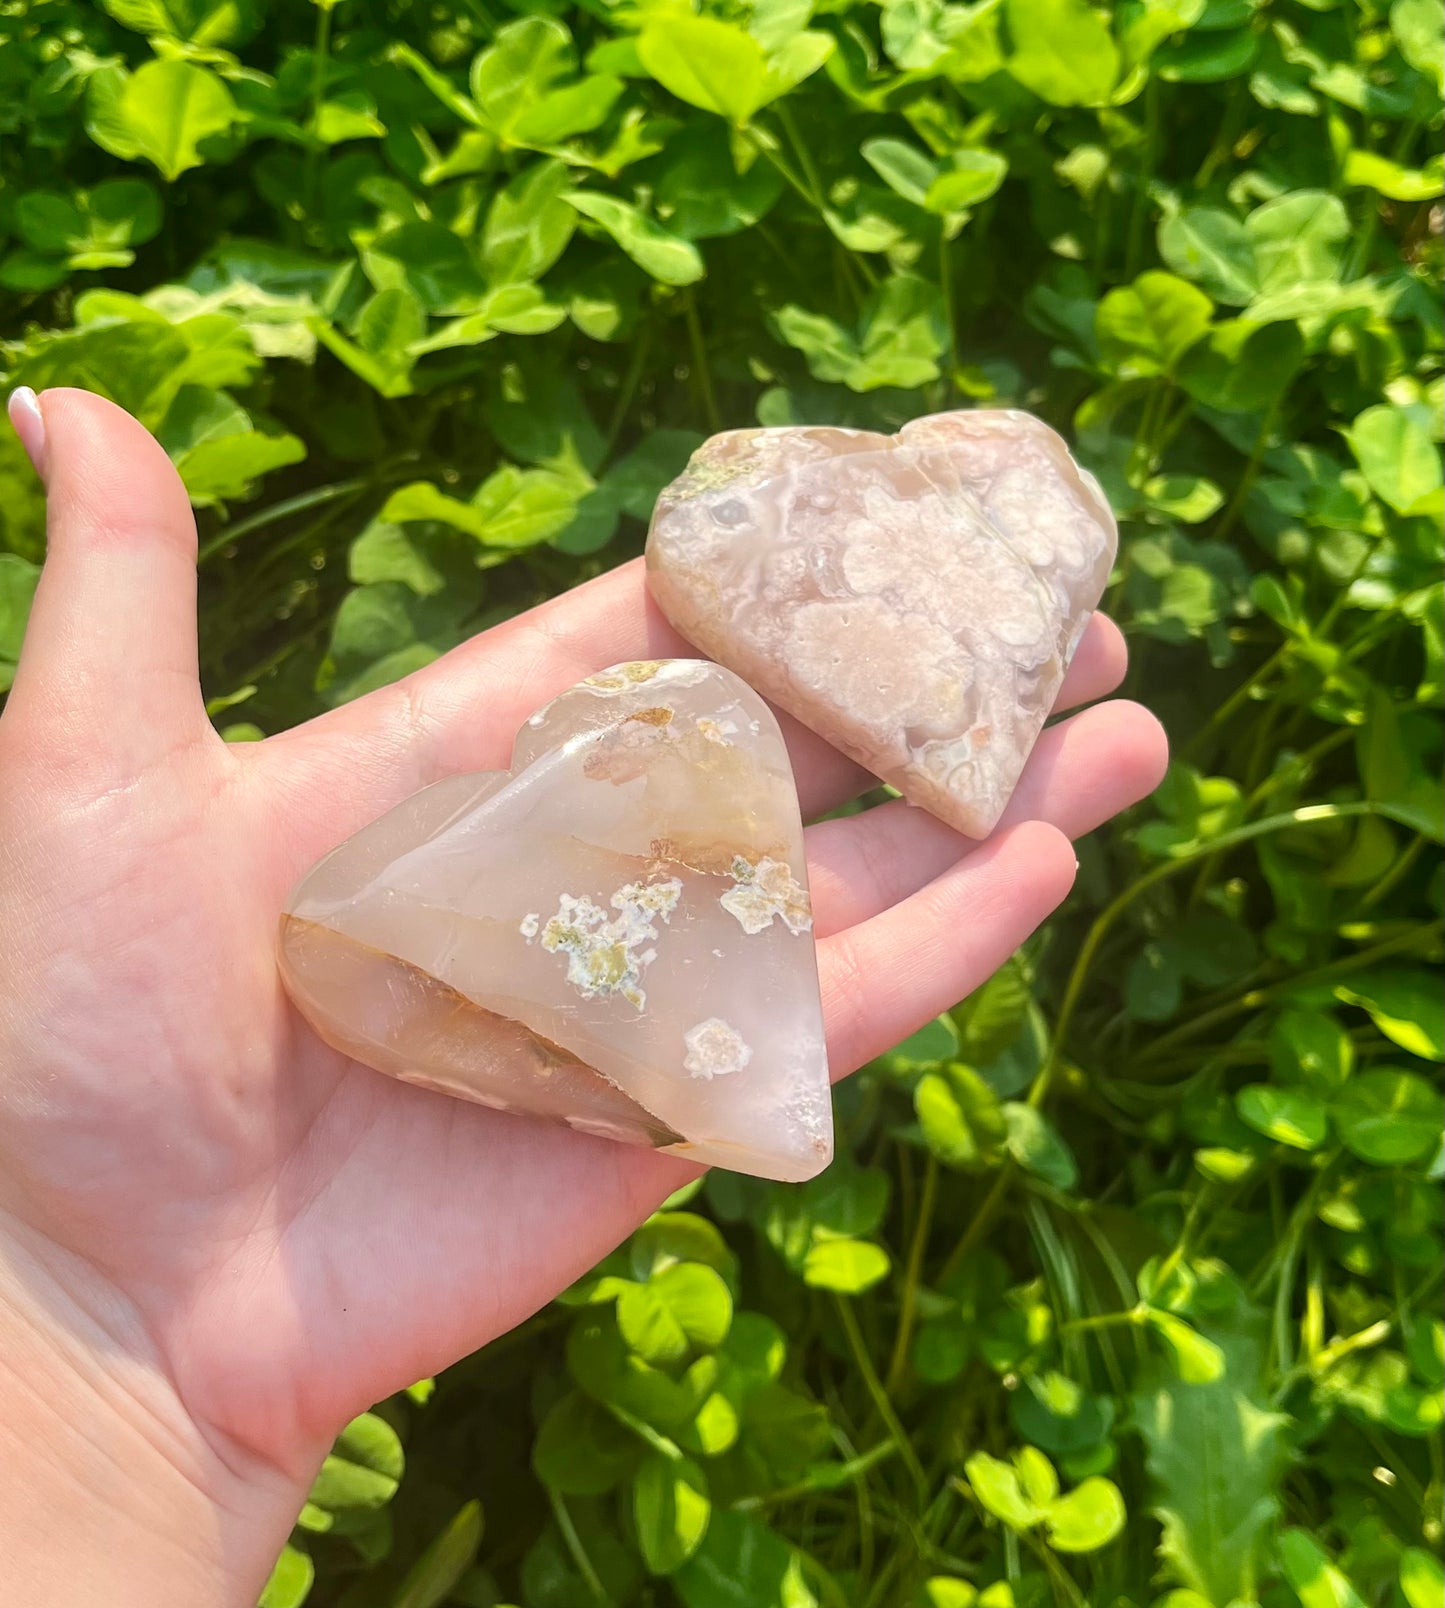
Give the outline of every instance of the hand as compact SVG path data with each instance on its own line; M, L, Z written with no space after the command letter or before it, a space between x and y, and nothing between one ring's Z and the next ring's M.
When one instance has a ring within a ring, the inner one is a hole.
M338 1427L367 1405L518 1324L620 1240L692 1171L675 1160L424 1093L349 1062L314 1038L279 989L273 953L279 908L290 885L323 852L414 790L446 774L506 766L516 729L533 709L581 677L616 661L689 652L650 605L635 562L474 639L423 671L267 742L228 748L210 727L197 679L194 524L182 485L160 447L128 415L85 392L51 391L42 400L50 548L0 739L0 1414L13 1440L0 1457L0 1540L19 1601L250 1604ZM1069 842L1152 789L1165 763L1161 730L1141 708L1119 701L1091 708L1044 733L1002 828L980 847L900 802L809 829L808 850L832 1068L852 1070L982 983L1068 893L1076 865ZM837 806L869 780L801 727L786 724L805 816ZM1064 688L1061 707L1101 697L1122 678L1123 639L1102 617L1091 624Z

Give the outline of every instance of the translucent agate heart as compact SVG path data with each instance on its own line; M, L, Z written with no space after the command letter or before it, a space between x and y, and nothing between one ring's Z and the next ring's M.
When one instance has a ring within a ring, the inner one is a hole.
M1015 411L960 411L917 419L892 436L857 430L806 427L733 431L708 440L658 502L646 549L650 586L663 611L684 636L907 796L970 836L985 836L999 820L1057 694L1070 658L1107 581L1118 541L1114 519L1095 480L1075 464L1060 437L1036 419Z
M767 705L730 671L698 660L625 663L581 682L534 714L517 737L511 771L454 777L423 790L331 852L294 889L281 922L281 974L296 1005L324 1040L353 1058L404 1080L500 1109L554 1119L586 1132L765 1177L797 1181L816 1175L832 1155L829 1081L797 795L781 733Z

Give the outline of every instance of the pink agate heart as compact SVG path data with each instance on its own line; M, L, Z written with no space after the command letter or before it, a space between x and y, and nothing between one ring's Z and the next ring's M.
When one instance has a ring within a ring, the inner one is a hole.
M659 500L646 547L650 589L682 635L904 794L970 836L983 837L997 824L1050 710L1080 636L1107 583L1117 544L1115 521L1095 479L1076 465L1060 437L1040 421L1016 411L959 411L921 418L891 436L859 430L809 427L733 431L711 438Z
M584 1132L652 1146L692 1160L782 1180L809 1179L829 1162L832 1142L828 1070L797 795L782 735L765 702L728 670L698 660L623 664L583 681L534 714L517 737L511 771L455 777L426 788L338 847L304 877L287 902L280 942L281 973L294 1002L322 1038L348 1056L404 1080L501 1109L556 1119Z

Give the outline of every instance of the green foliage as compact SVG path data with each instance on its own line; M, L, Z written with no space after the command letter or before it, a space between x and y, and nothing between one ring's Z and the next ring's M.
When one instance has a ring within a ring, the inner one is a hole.
M1261 1578L1270 1526L1278 1510L1280 1483L1286 1459L1285 1418L1265 1405L1258 1343L1242 1336L1225 1347L1226 1365L1215 1379L1191 1381L1185 1372L1156 1367L1134 1400L1134 1420L1144 1443L1157 1514L1164 1529L1158 1550L1170 1579L1216 1605L1253 1598Z
M1106 603L1131 640L1131 690L1165 718L1177 758L1152 801L1086 842L1070 906L987 986L839 1090L839 1162L807 1187L709 1176L519 1333L362 1416L342 1435L265 1593L266 1608L1041 1608L1048 1603L1438 1606L1445 1326L1439 1322L1442 1012L1442 429L1441 0L978 0L708 0L701 13L649 5L280 5L274 0L48 0L0 15L0 362L9 383L87 385L135 411L170 451L200 512L203 671L211 710L236 740L275 731L408 672L490 625L638 551L652 501L705 433L729 426L823 422L889 430L918 412L975 404L1031 408L1065 431L1120 515L1121 556ZM42 504L16 442L0 438L0 685L9 685L43 554Z
M984 1453L976 1453L965 1462L965 1473L975 1499L986 1512L1020 1535L1042 1525L1048 1545L1058 1552L1079 1553L1096 1551L1115 1539L1123 1529L1127 1514L1117 1485L1102 1476L1089 1476L1075 1489L1061 1496L1056 1471L1047 1457L1033 1446L1024 1446L1009 1465Z

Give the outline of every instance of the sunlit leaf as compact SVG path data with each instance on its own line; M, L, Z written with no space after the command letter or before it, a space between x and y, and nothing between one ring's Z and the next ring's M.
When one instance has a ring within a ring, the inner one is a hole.
M113 116L140 153L153 163L167 180L175 180L180 174L204 162L200 148L206 140L229 129L238 115L235 103L223 80L208 68L181 60L152 60L143 65L128 79Z
M861 1294L887 1276L891 1263L887 1251L872 1242L850 1239L829 1239L817 1242L806 1254L803 1269L804 1280L811 1286L847 1295Z
M1317 1149L1328 1133L1328 1119L1324 1105L1305 1090L1257 1084L1240 1089L1236 1102L1240 1117L1257 1131L1281 1144L1303 1150Z
M0 691L7 691L11 685L19 658L31 604L39 578L39 567L13 553L0 553Z
M283 1549L260 1596L257 1608L300 1608L307 1598L315 1578L315 1567L310 1557L296 1546L288 1543Z
M1363 1160L1380 1165L1402 1164L1426 1158L1439 1146L1445 1126L1445 1099L1422 1077L1397 1069L1373 1068L1352 1079L1331 1101L1330 1112L1343 1145Z
M701 256L692 243L668 231L633 206L614 197L594 192L572 190L565 193L564 198L574 209L600 226L645 273L665 284L679 286L691 284L703 277L705 270Z
M1445 1597L1445 1569L1438 1558L1420 1548L1409 1548L1401 1556L1399 1568L1399 1585L1410 1608L1439 1608Z
M976 1071L960 1063L948 1062L922 1076L914 1090L914 1107L925 1138L934 1154L951 1167L980 1168L998 1160L1009 1137L1007 1119L994 1090Z
M448 1600L475 1558L481 1541L483 1522L480 1504L474 1500L463 1505L410 1568L389 1608L437 1608Z
M721 1510L712 1515L704 1541L684 1566L672 1577L672 1585L686 1608L817 1608L817 1600L807 1584L800 1556L769 1526L755 1515Z
M1002 1108L1006 1131L1006 1148L1015 1161L1027 1171L1040 1177L1057 1189L1070 1191L1078 1181L1078 1169L1072 1152L1047 1117L1034 1107L1022 1102L1008 1102Z
M1070 1553L1090 1553L1105 1547L1123 1531L1128 1516L1122 1494L1112 1480L1094 1475L1050 1505L1045 1520L1049 1543L1058 1551Z
M1252 1339L1229 1337L1221 1354L1224 1365L1210 1382L1191 1383L1162 1367L1134 1398L1133 1420L1143 1438L1155 1512L1164 1527L1160 1556L1169 1580L1200 1594L1209 1603L1227 1603L1250 1596L1262 1572L1265 1544L1279 1507L1279 1492L1287 1462L1286 1419L1266 1404L1259 1379L1260 1353Z
M401 1443L394 1430L376 1414L366 1413L353 1420L339 1436L312 1485L300 1522L306 1528L322 1532L331 1529L339 1513L376 1510L390 1501L398 1487L405 1462Z
M706 1477L697 1465L686 1459L673 1460L655 1453L648 1454L634 1479L632 1489L632 1510L640 1551L649 1571L655 1575L671 1574L696 1552L708 1527L711 1508Z
M653 1365L680 1361L692 1349L715 1349L725 1338L732 1316L732 1300L726 1285L715 1269L702 1264L686 1262L660 1271L645 1282L626 1286L617 1299L618 1328L631 1349Z
M741 125L747 123L766 97L767 60L762 47L745 30L712 18L677 15L661 17L649 24L638 39L638 53L643 66L662 85L681 100Z
M1363 411L1350 426L1347 439L1372 490L1398 512L1425 511L1440 494L1443 482L1440 452L1415 414L1404 408L1390 404L1380 404Z
M1400 1047L1423 1059L1445 1062L1445 1002L1433 976L1423 968L1386 966L1349 978L1335 987L1337 997L1368 1012L1378 1029Z
M1004 10L1013 47L1006 59L1007 72L1043 100L1059 106L1097 105L1108 99L1120 71L1120 52L1102 15L1084 0L1005 0Z
M1310 1535L1297 1528L1284 1531L1278 1540L1284 1574L1304 1608L1365 1608L1365 1604L1348 1579Z
M1014 1530L1027 1530L1042 1518L1040 1507L1025 1493L1017 1468L982 1452L969 1456L963 1469L975 1497L988 1513Z

